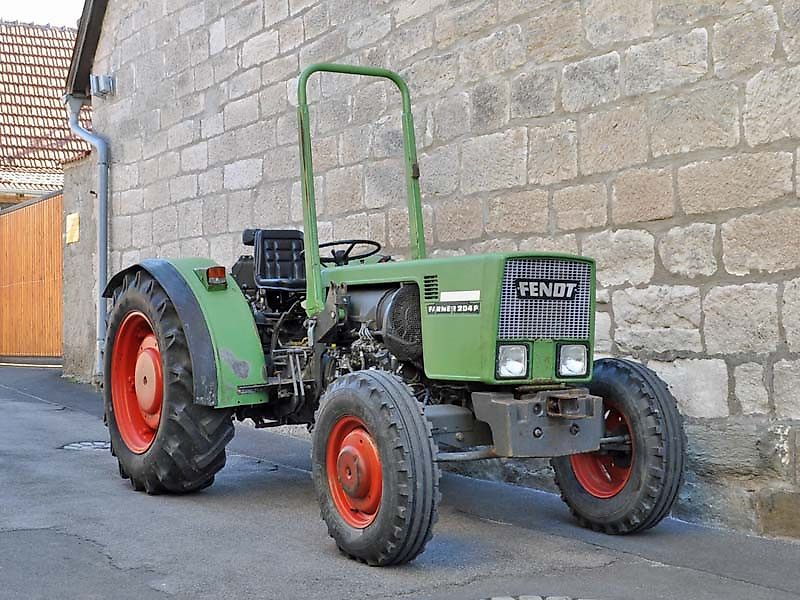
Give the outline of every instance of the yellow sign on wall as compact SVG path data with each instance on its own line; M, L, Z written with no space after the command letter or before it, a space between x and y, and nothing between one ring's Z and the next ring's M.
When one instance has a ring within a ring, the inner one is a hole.
M80 218L79 213L71 213L66 216L66 244L78 243L80 239Z

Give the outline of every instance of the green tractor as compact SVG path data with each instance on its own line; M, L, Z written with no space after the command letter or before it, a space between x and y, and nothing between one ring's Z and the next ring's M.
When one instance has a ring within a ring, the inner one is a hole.
M561 496L582 525L612 534L627 534L653 527L669 513L682 483L685 449L682 421L666 385L646 367L624 359L593 360L595 265L591 258L549 253L509 253L440 258L426 258L411 102L407 86L397 73L377 68L317 63L301 72L298 89L304 231L249 229L243 232L243 245L253 247L252 255L241 257L230 271L208 259L145 260L113 276L104 294L114 300L108 321L105 357L105 412L121 476L146 493L184 493L206 488L226 462L225 447L234 435L234 420L251 419L257 427L306 423L312 431L313 482L329 533L343 553L372 565L404 564L418 556L431 536L439 501L439 463L501 457L550 457ZM352 239L318 243L306 85L311 74L321 71L386 78L400 89L410 233L410 260L392 260L374 240Z

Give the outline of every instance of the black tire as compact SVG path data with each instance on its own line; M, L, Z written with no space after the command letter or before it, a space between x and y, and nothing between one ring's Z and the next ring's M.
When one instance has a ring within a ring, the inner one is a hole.
M418 556L432 536L440 495L438 487L440 474L436 462L436 447L433 441L430 426L422 411L422 407L401 379L384 371L370 370L348 374L334 381L324 395L316 415L312 452L313 477L322 515L329 532L341 551L352 558L377 566L405 564ZM381 465L383 491L375 520L363 528L354 527L343 519L334 501L328 476L327 453L329 438L337 423L347 417L355 417L362 421L377 446Z
M611 534L628 534L643 531L656 525L669 514L683 482L686 447L686 438L681 417L674 398L663 381L653 372L640 364L624 359L601 359L595 363L593 379L589 387L592 394L603 397L606 409L613 407L627 419L630 430L633 453L629 477L620 491L610 498L600 498L590 492L578 481L570 456L552 459L556 482L563 500L583 527Z
M225 447L234 435L232 412L226 409L215 409L193 403L193 376L188 346L181 322L172 302L164 290L146 271L140 270L125 276L121 286L116 289L108 323L104 367L104 402L113 453L118 459L120 476L130 479L134 490L155 494L164 492L175 493L187 493L205 488L213 483L215 474L226 464ZM163 390L161 416L152 444L144 453L133 452L126 444L120 433L112 399L112 362L118 330L126 316L137 310L146 316L158 341L163 375Z

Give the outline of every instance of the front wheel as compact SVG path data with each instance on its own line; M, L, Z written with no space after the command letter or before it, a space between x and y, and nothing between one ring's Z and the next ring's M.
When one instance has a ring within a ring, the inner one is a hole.
M621 359L603 359L596 362L590 392L603 398L606 441L599 451L552 459L556 482L562 498L582 525L608 534L624 534L638 532L654 526L668 515L676 499L683 479L686 441L682 420L673 397L665 384L655 373L638 363Z
M431 536L437 513L439 472L435 462L436 450L429 425L418 402L402 380L383 371L370 370L352 373L337 379L326 391L317 413L313 439L313 477L322 515L330 535L345 554L369 564L379 566L403 564L418 556Z

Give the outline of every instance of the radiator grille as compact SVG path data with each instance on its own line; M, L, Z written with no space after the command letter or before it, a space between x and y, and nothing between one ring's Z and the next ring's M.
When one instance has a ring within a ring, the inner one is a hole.
M502 340L523 339L565 339L588 340L590 335L591 285L591 267L589 263L554 258L550 259L531 258L527 259L510 259L506 261L501 293L499 328L498 338ZM516 283L518 279L537 280L573 281L579 282L572 300L536 299L518 298Z

